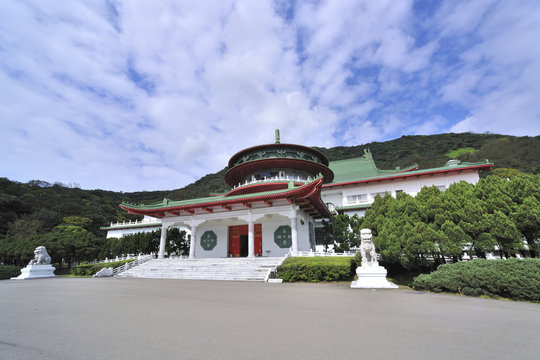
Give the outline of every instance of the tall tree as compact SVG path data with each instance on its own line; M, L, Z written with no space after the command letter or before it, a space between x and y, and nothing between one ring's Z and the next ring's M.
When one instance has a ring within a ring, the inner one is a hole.
M540 241L540 201L533 196L529 196L518 206L514 210L510 215L511 218L527 242L530 253L532 257L536 257L539 253Z

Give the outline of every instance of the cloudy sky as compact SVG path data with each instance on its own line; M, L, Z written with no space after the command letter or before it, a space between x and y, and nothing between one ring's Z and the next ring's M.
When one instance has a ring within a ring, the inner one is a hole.
M223 169L231 155L248 146L274 142L274 129L280 128L282 142L328 147L389 140L405 135L474 131L520 135L540 135L540 4L538 0L362 1L261 1L196 0L192 1L116 1L2 0L0 4L0 176L23 182L35 179L51 182L74 183L87 190L96 188L129 191L181 188L206 174Z

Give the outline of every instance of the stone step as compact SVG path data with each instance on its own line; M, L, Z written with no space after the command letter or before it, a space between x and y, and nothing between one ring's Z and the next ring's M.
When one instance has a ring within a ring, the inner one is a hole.
M269 270L278 266L283 262L284 258L259 258L253 259L223 258L221 259L157 259L151 260L118 275L122 277L153 278L186 279L211 280L252 281L263 281L265 280Z

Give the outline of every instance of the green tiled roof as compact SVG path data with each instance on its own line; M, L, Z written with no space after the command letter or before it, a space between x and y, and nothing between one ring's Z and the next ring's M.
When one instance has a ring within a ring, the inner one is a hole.
M318 176L311 182L296 187L293 180L288 182L288 188L263 192L243 194L242 195L224 196L225 195L207 197L176 201L173 201L166 198L161 202L147 205L143 204L133 204L124 202L119 206L124 206L133 209L148 210L177 207L189 205L207 204L218 203L225 201L247 199L256 198L279 194L283 193L284 194L293 190L308 186L322 177Z
M349 159L330 162L329 165L330 169L334 172L334 179L331 183L340 183L378 177L377 176L403 172L414 168L418 166L415 164L405 169L397 168L393 170L381 170L377 168L373 160L371 152L366 149L364 155L361 157Z
M441 167L435 168L424 169L418 170L408 171L407 174L418 174L434 172L449 170L456 169L460 169L479 166L484 165L494 165L487 160L487 159L481 162L470 163L472 162L462 162L458 164L452 165L446 165Z
M381 170L376 167L370 152L366 151L363 157L330 162L329 166L333 171L335 176L333 181L325 186L343 183L382 178L394 177L406 175L417 175L425 173L440 172L440 171L460 169L477 166L486 165L492 165L487 159L482 162L473 163L465 162L457 162L450 160L446 165L441 167L417 170L412 170L418 166L413 165L404 169L397 168L394 170Z
M339 212L340 211L352 210L359 209L366 209L370 208L373 204L374 203L367 203L369 204L364 204L350 205L338 207L334 208Z

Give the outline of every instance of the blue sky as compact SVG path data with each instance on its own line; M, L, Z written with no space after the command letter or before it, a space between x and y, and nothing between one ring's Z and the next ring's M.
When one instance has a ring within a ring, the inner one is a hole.
M274 129L280 128L282 142L329 147L389 140L405 135L453 132L490 132L532 137L540 134L540 2L483 0L465 1L366 1L354 0L332 1L135 1L0 1L0 176L24 182L34 179L77 184L83 188L131 191L181 188L206 174L223 169L231 155L248 146L273 142Z

